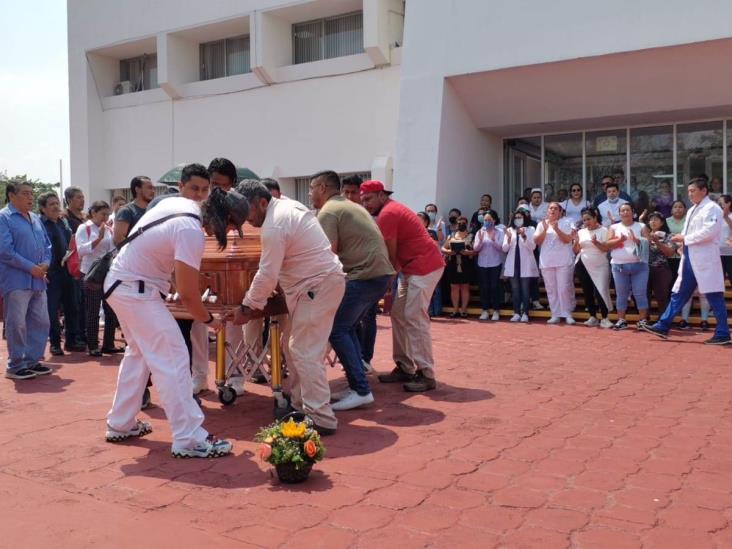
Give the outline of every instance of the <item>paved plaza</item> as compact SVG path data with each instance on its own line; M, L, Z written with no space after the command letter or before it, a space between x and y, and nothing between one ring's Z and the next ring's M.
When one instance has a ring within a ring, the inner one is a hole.
M306 484L293 487L277 483L268 464L258 463L252 439L257 428L271 421L272 399L266 386L248 385L249 393L224 410L212 391L202 396L208 430L234 440L234 455L216 460L177 460L170 458L170 433L161 407L140 414L152 420L154 432L145 438L117 445L104 443L104 420L115 386L118 358L106 357L98 364L79 354L52 360L54 375L23 382L0 379L0 506L2 547L378 547L634 548L645 547L698 549L732 547L732 348L702 346L707 333L677 333L669 343L631 330L619 333L579 327L439 320L432 323L440 385L437 391L419 395L404 393L399 386L373 383L376 402L371 408L339 413L340 432L323 440L329 450ZM375 369L390 370L390 327L388 318L380 317ZM333 387L342 386L341 372L330 371Z

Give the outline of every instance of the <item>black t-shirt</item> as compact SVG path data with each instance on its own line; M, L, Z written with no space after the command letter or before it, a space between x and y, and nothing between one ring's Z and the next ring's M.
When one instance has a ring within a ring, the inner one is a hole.
M122 221L129 224L127 235L129 235L132 229L142 217L146 211L146 208L141 208L133 202L131 202L119 209L115 217L115 221Z

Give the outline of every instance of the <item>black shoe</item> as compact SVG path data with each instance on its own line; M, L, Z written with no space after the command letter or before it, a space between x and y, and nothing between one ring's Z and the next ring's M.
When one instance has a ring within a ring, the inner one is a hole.
M65 354L63 350L62 350L60 346L51 346L50 348L50 352L52 356L64 356Z
M704 341L704 344L711 345L726 345L732 342L730 336L716 336L716 335L711 338Z
M253 375L251 379L252 382L258 384L263 384L267 382L267 380L265 376L260 372L262 371L257 370Z
M37 374L31 370L27 368L23 368L14 372L6 371L4 376L9 379L20 380L32 379L38 376Z
M98 349L92 349L94 350L90 350L88 354L89 354L90 357L102 357L102 352Z
M686 320L682 320L677 324L678 329L683 330L687 330L690 328L689 324Z
M651 325L647 324L639 325L639 329L657 336L663 339L668 339L668 332L664 331L659 328L655 327L655 325Z
M436 389L437 385L436 380L432 378L425 377L421 371L416 374L416 375L414 380L403 385L404 390L408 392L424 392Z
M702 333L703 332L705 332L709 330L709 325L708 321L701 321L700 325Z
M390 383L407 382L414 381L415 376L407 373L399 366L397 365L390 373L386 374L382 374L378 375L379 381L383 383Z
M461 312L460 315L461 318L467 318L468 316L469 315L465 312Z
M53 373L52 369L39 363L37 363L27 369L31 371L37 375L35 376L47 375Z
M70 352L82 352L86 351L86 345L82 343L72 343L70 344L66 344L64 347L65 351Z
M459 318L460 315L456 310L449 315L449 318Z
M126 352L124 347L110 347L112 348L103 347L100 351L104 354L117 354Z
M315 424L313 424L313 429L321 436L330 436L335 434L336 432L336 428L329 428L325 427Z

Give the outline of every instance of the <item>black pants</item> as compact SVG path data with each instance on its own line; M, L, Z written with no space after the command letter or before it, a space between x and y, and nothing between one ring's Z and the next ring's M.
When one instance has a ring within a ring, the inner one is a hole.
M480 301L482 310L487 310L492 309L498 312L501 304L499 299L500 283L501 265L493 267L478 267L479 277Z
M660 317L666 309L670 299L672 285L674 277L672 272L668 265L660 266L649 266L648 292L649 304L652 294L658 303L658 313Z
M725 255L721 256L720 255L722 264L724 276L728 279L731 285L732 283L732 256L723 256Z
M583 291L586 306L591 317L596 317L598 306L602 317L606 318L608 314L608 308L594 284L590 275L580 259L577 263L575 269L575 274L579 277Z
M100 317L99 313L100 305L103 307L105 320L102 348L109 349L114 348L115 342L115 332L118 322L115 314L111 307L102 299L104 293L102 288L98 286L88 284L84 282L83 287L86 310L86 336L88 349L91 351L99 349L99 323Z
M61 338L59 316L61 307L63 304L64 317L65 339L67 345L74 345L80 340L78 329L80 314L74 288L74 280L65 269L49 271L48 275L47 298L48 311L50 324L49 339L52 347L61 347Z

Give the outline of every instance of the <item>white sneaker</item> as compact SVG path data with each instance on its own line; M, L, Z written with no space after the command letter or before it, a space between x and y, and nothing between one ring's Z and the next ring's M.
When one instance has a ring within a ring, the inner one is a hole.
M499 321L500 319L500 315L498 311L494 311L491 319L493 321Z
M518 314L514 314L510 319L509 321L512 322L518 322L521 320L521 316Z
M119 431L112 428L108 425L105 436L107 442L120 442L131 437L141 437L152 432L152 427L150 423L139 420L137 420L134 427L125 431Z
M331 394L330 401L332 402L336 402L344 399L345 398L353 392L351 388L347 388L345 389L340 391L332 392Z
M603 318L599 323L600 327L604 329L608 329L613 327L613 323L608 319L607 318Z
M551 317L547 322L547 324L559 324L560 322L560 318L558 317Z
M195 377L193 379L193 395L196 395L204 391L208 390L207 378Z
M525 313L523 313L520 321L523 323L527 323L529 322L529 318L527 314Z
M573 317L570 316L565 318L565 323L568 325L575 325L576 323L576 322Z
M594 317L591 317L583 323L586 326L591 327L595 327L599 325L600 323L597 318L593 316Z
M360 395L354 391L350 391L350 394L341 400L332 404L331 408L335 411L341 411L353 409L365 405L375 402L373 395L370 391L367 395Z
M366 375L372 375L374 374L374 370L372 366L368 361L362 360L362 364L364 371Z
M488 311L484 310L480 313L479 320L484 321L488 320L489 316L489 315Z
M241 376L234 377L230 377L228 385L236 391L237 396L241 396L245 394L244 383L244 378Z
M174 445L171 451L173 457L180 458L209 458L225 456L231 452L232 448L232 444L228 441L220 439L216 439L213 435L209 435L205 441L198 444L192 448L176 448Z
M534 310L543 310L544 308L541 303L537 300L535 301L533 301L533 306Z

